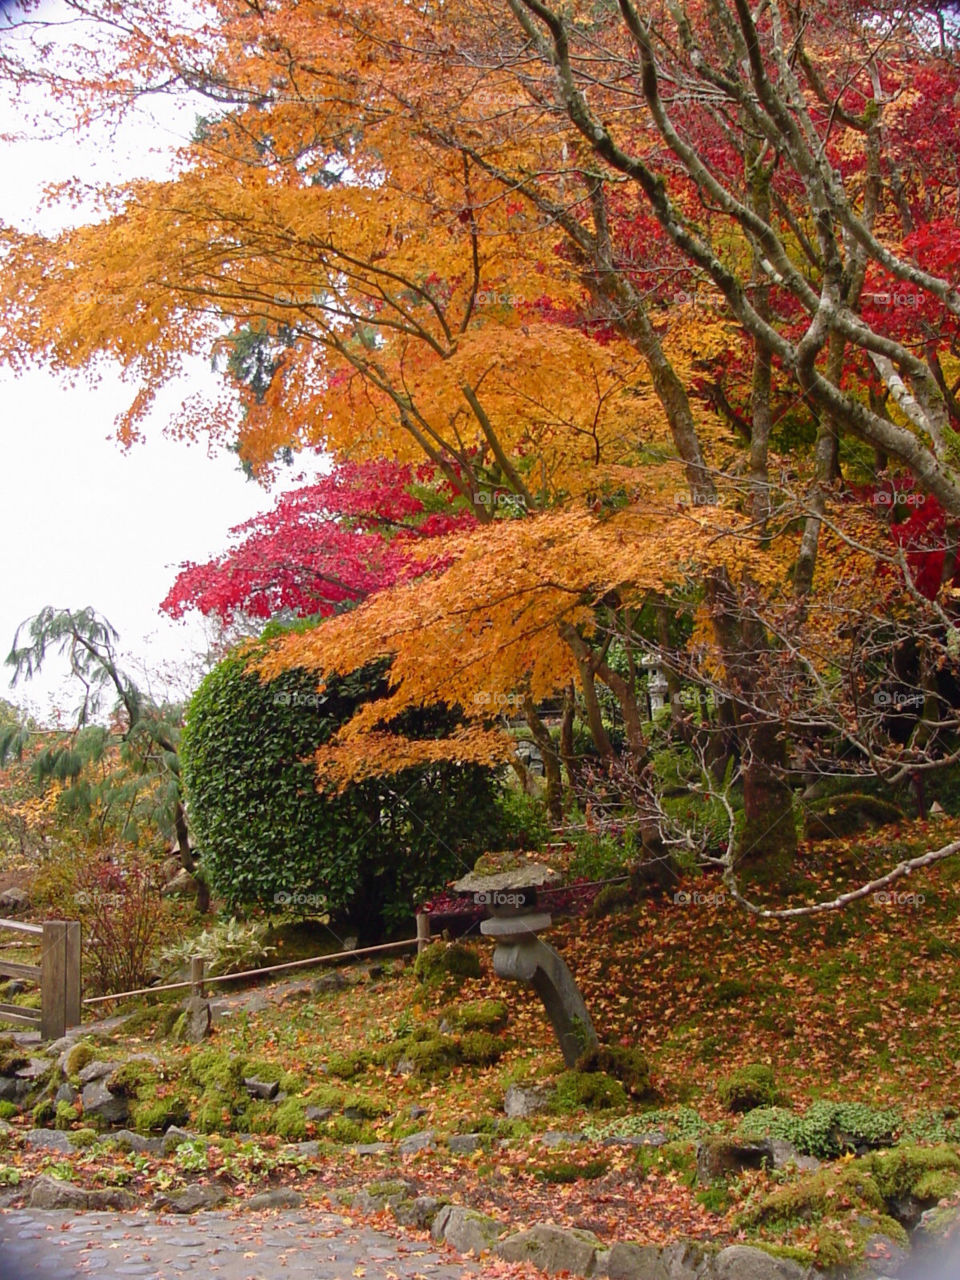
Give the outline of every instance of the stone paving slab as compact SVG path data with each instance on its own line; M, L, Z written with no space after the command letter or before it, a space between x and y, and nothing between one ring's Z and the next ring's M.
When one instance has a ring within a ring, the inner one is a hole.
M331 1212L300 1209L270 1214L206 1212L191 1218L143 1212L125 1213L98 1211L79 1214L62 1211L10 1210L0 1213L0 1280L73 1280L82 1277L129 1277L141 1280L175 1280L192 1274L206 1280L467 1280L481 1273L479 1264L453 1260L433 1246L393 1237L365 1226L350 1224Z

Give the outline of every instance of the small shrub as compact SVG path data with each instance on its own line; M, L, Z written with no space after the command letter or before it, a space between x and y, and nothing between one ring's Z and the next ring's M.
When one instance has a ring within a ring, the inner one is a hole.
M19 1115L19 1110L15 1104L8 1100L0 1100L0 1120L7 1121Z
M553 1106L559 1112L566 1113L582 1109L598 1110L627 1105L627 1095L623 1085L617 1080L600 1072L585 1072L571 1070L565 1072L559 1077Z
M890 1145L900 1125L900 1113L892 1108L875 1109L861 1103L837 1103L820 1100L811 1104L802 1116L780 1107L760 1107L744 1116L739 1128L741 1135L750 1138L770 1137L790 1140L800 1153L823 1159L832 1159L848 1151Z
M718 1082L717 1089L718 1098L725 1109L734 1112L747 1112L762 1106L772 1106L778 1099L778 1093L773 1072L770 1067L762 1064L752 1064L739 1069Z
M54 1127L59 1130L69 1130L80 1117L81 1113L80 1108L63 1100L56 1104L54 1119Z
M56 1115L56 1106L53 1101L48 1099L40 1102L33 1108L32 1115L33 1125L38 1128L46 1126L53 1121Z
M276 948L265 943L268 925L259 923L242 924L232 916L229 920L220 922L197 935L184 939L162 951L161 962L169 968L178 970L189 965L191 959L196 955L204 960L205 972L212 976L244 971L261 965Z
M73 1146L77 1148L87 1148L92 1146L98 1142L99 1135L95 1129L87 1127L71 1132L70 1141Z

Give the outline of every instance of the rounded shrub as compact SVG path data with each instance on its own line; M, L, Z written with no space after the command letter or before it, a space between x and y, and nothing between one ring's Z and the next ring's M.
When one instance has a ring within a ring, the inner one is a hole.
M190 701L181 743L182 772L192 827L211 888L232 908L254 905L281 907L303 914L329 914L367 936L379 934L385 925L411 916L415 902L434 892L497 839L504 819L494 801L498 784L491 769L442 761L350 785L339 794L320 794L311 758L362 705L386 693L384 664L333 681L318 695L316 673L296 669L263 683L248 667L279 629L268 630L263 641L236 650L208 674ZM436 707L410 712L390 728L419 739L444 736L458 721L451 711Z

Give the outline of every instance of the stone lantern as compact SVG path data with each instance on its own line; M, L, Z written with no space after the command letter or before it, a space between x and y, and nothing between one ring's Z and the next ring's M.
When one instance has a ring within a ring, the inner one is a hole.
M481 933L495 940L494 969L498 976L532 986L541 999L553 1027L567 1067L573 1067L580 1056L599 1042L587 1009L570 970L557 951L537 936L552 924L551 914L537 906L537 890L559 883L560 873L520 855L484 855L473 872L454 883L453 890L487 909L488 917L481 922Z
M651 716L655 714L665 706L669 687L660 659L655 654L645 654L641 659L641 664L648 674L647 687Z

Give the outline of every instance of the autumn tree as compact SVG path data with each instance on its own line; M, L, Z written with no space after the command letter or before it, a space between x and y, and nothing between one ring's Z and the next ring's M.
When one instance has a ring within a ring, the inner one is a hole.
M630 5L554 7L536 0L424 8L302 5L265 10L222 0L189 32L162 7L108 12L122 55L111 79L79 61L57 86L103 107L164 86L192 86L220 104L183 152L175 178L105 192L102 221L55 238L7 236L5 352L77 369L108 353L144 385L120 429L131 439L151 396L190 351L218 349L244 404L240 420L187 407L179 429L225 436L262 470L281 448L324 447L340 458L430 462L473 510L477 531L447 544L448 571L389 589L398 612L391 628L384 596L319 629L311 662L345 669L353 626L357 653L392 647L394 699L454 698L477 711L475 730L450 742L450 752L497 750L476 697L492 690L525 702L575 682L598 754L611 754L598 689L615 699L636 769L645 767L642 653L706 695L695 721L674 701L676 734L711 733L742 771L745 818L741 855L791 854L795 782L806 774L870 771L893 780L954 758L955 715L937 682L957 661L949 584L960 496L957 456L957 218L951 154L957 85L949 30L930 41L920 17L857 7L680 3L645 15ZM911 485L941 512L942 584L925 594L876 497L882 476ZM925 692L921 720L901 742L869 696L897 675L895 660L908 631L920 637L911 683ZM354 768L410 751L383 732L380 713L367 707L352 730ZM305 661L300 640L278 664Z

